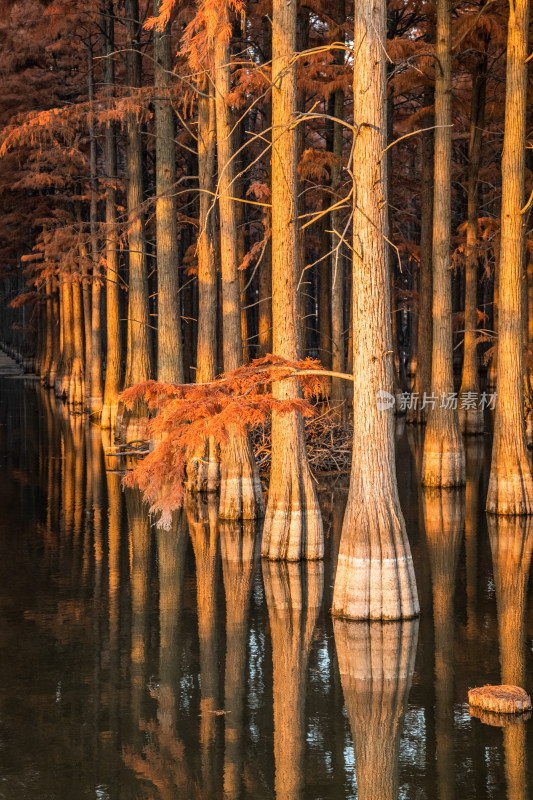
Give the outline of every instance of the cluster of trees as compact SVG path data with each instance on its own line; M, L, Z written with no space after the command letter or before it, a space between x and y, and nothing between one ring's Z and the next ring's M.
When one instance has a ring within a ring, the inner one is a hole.
M465 483L464 434L482 434L479 349L498 337L490 352L498 396L487 510L506 515L533 513L533 480L527 458L525 428L528 351L533 335L533 264L525 270L527 101L528 1L375 0L369 3L238 0L183 2L68 3L21 0L5 9L0 56L6 80L0 112L2 165L0 242L6 298L23 307L7 312L6 325L16 316L20 331L3 330L4 341L22 343L44 382L75 407L85 407L103 428L118 428L127 439L136 438L148 398L167 398L163 439L139 474L164 491L174 435L195 420L184 411L202 388L204 433L188 456L187 481L192 491L220 490L220 518L249 519L265 514L262 553L271 560L321 559L323 552L322 522L306 451L300 385L292 372L280 376L278 360L302 373L302 356L319 356L329 382L323 388L336 414L346 414L346 398L353 396L353 454L350 490L333 601L333 614L356 618L406 618L419 613L414 574L396 483L392 408L380 409L375 399L380 391L401 397L412 375L417 396L435 399L408 410L410 423L427 422L421 477L427 487L449 488ZM266 511L247 427L257 420L257 407L247 402L246 370L252 357L275 355L261 362L272 424L270 487ZM475 403L440 402L454 395L454 352L462 354L461 396ZM234 391L221 403L220 381L213 401L206 389L220 373L230 374ZM131 387L135 406L128 412L119 404L122 389ZM226 424L210 426L204 418L223 411Z

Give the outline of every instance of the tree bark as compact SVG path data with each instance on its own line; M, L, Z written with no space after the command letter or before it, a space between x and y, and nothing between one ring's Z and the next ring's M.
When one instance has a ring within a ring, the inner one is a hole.
M297 188L297 133L291 127L297 107L296 78L296 63L292 61L296 44L296 0L274 0L272 33L272 110L273 132L272 167L272 301L274 354L294 361L301 356L297 302L298 267ZM301 558L318 559L323 558L323 529L318 501L307 457L303 420L299 413L282 414L272 410L272 450L269 495L263 534L262 555L271 559L297 560ZM288 380L274 384L272 392L279 401L301 397L297 382Z
M174 114L170 97L172 72L171 29L169 22L163 31L154 30L154 70L156 157L156 208L157 280L157 322L157 380L164 383L182 383L184 379L178 269L178 241L176 204L174 195L176 166L174 137L175 133ZM154 0L154 15L158 15L162 0Z
M100 275L97 227L98 203L97 160L97 143L92 107L88 122L90 145L90 233L92 268L91 317L91 360L89 365L90 377L90 388L88 400L88 407L91 414L99 420L101 415L103 400L102 365L101 299L102 289ZM91 106L94 102L94 75L93 48L89 36L88 45L88 99Z
M524 201L524 186L526 130L527 54L529 5L527 0L516 0L510 9L508 28L504 147L502 159L502 193L499 292L497 399L491 469L487 500L487 512L512 515L533 513L533 480L526 450L524 415L524 383L522 325L522 295L523 247L525 216L521 211Z
M432 311L432 293L433 289L432 262L433 198L434 152L434 133L432 129L422 132L422 160L421 193L420 252L417 330L417 363L413 391L418 397L416 408L412 406L407 410L406 421L412 424L425 424L427 416L427 408L422 408L422 402L425 392L429 395L431 388L432 341L433 334ZM424 103L425 109L434 105L434 88L429 86L424 89ZM423 128L431 128L434 118L433 113L426 113L423 120Z
M390 284L388 262L386 194L387 190L385 149L387 133L386 116L386 73L383 46L386 35L386 4L384 0L377 0L370 4L355 4L354 43L356 58L354 65L354 115L359 124L353 150L353 227L354 249L352 283L352 299L354 423L352 469L335 582L332 614L357 619L401 619L418 615L419 609L412 559L398 496L394 452L394 416L391 402L393 379ZM381 392L387 402L378 407Z
M447 487L465 484L465 462L464 449L460 431L457 409L447 407L447 403L441 400L454 391L453 377L450 232L451 234L451 141L452 106L451 83L451 12L449 0L437 0L436 23L435 144L433 239L433 327L431 392L435 399L428 413L423 462L423 482L426 486Z
M220 248L222 283L223 347L224 372L229 372L242 365L242 340L237 238L235 203L232 197L234 190L234 170L232 155L230 112L226 102L230 89L230 44L220 33L216 39L214 51L215 61L214 79L218 162L218 184L220 227ZM223 519L252 519L263 515L264 509L261 486L253 452L248 436L243 436L230 426L227 442L222 446L221 473L221 492L219 514ZM221 12L221 21L228 19L228 10L225 4Z
M104 140L104 167L106 179L105 213L106 223L105 257L106 261L106 316L107 336L106 369L103 404L100 423L103 429L114 429L118 408L118 396L122 387L122 375L121 362L122 354L120 314L119 263L119 247L117 225L116 190L115 186L117 171L116 136L115 124L109 120L105 125ZM104 42L103 77L106 96L112 97L114 93L115 70L113 57L114 43L114 17L113 0L109 0L102 22L105 34Z
M143 196L142 143L140 125L135 112L129 112L126 123L127 215L128 219L129 283L129 327L127 369L125 385L129 386L149 380L152 376L150 336L150 322L144 236L144 222L142 208ZM132 90L141 86L141 55L138 47L140 28L138 0L125 0L126 58L126 82Z
M196 383L208 383L216 377L217 351L217 280L215 214L211 207L214 188L215 146L216 142L215 101L211 79L207 75L204 80L199 80L198 114L199 224L197 247L198 265L198 322ZM215 492L220 486L220 473L218 448L213 439L207 439L188 461L187 470L187 486L190 491Z
M463 434L472 435L483 434L484 428L483 409L480 402L477 347L477 293L478 255L478 186L485 102L486 72L486 56L481 56L477 59L472 75L472 90L470 128L468 176L468 210L466 240L465 275L465 318L463 375L459 396L459 420ZM474 403L462 401L466 393L469 401L474 399Z

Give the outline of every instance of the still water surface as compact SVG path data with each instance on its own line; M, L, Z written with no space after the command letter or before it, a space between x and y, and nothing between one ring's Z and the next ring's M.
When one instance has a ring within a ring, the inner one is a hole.
M123 492L116 460L104 456L101 431L65 411L36 381L0 376L0 797L9 800L152 799L223 800L359 800L504 798L522 800L533 796L532 724L525 720L505 727L468 716L467 688L486 683L517 682L533 690L533 605L528 587L533 531L527 520L505 521L488 529L483 507L489 464L487 442L469 442L467 490L423 494L416 474L420 443L412 430L398 435L399 490L415 561L421 607L420 621L382 625L332 621L329 612L346 492L346 478L320 487L329 558L322 564L265 564L256 556L260 526L217 523L217 505L202 503L176 515L170 532L153 528L136 492Z

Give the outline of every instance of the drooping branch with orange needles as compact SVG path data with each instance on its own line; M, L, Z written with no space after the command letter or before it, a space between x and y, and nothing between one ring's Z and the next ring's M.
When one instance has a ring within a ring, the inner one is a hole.
M273 409L280 413L299 412L306 418L316 414L310 400L321 394L325 372L318 361L310 358L298 361L290 361L270 355L224 375L208 384L166 384L148 381L126 389L120 398L130 410L136 403L145 402L153 416L150 422L150 432L156 447L124 479L125 485L136 485L143 491L145 500L150 503L152 513L161 513L159 524L164 527L170 522L171 511L181 506L184 494L185 470L188 457L206 437L212 437L219 443L226 442L229 426L242 432L262 424L268 419ZM287 400L277 399L271 392L272 383L295 377L300 383L304 397Z

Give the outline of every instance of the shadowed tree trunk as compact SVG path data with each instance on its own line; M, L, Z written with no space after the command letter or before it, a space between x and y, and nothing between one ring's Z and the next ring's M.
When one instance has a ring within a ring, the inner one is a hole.
M454 772L454 704L453 700L454 674L454 601L456 568L463 535L465 512L463 489L438 490L433 488L424 490L424 518L432 581L435 660L435 693L436 757L439 800L451 800L453 784L450 779Z
M501 683L525 688L527 679L525 652L526 643L525 630L525 620L527 588L533 541L533 532L530 518L518 517L500 517L488 516L488 527L492 553L494 579L497 605L501 671ZM527 758L526 729L523 721L503 728L507 790L509 800L526 800L530 795L527 788Z
M72 322L73 330L72 341L73 345L72 362L68 392L68 400L70 406L83 406L85 393L84 374L83 321L84 317L82 299L82 284L75 278L71 285L72 305Z
M298 264L297 193L297 133L291 127L296 109L296 62L291 62L296 48L296 0L275 0L273 8L272 40L273 66L272 110L273 135L272 164L272 296L273 350L276 355L296 361L301 354L297 305ZM307 456L303 420L299 413L280 414L274 410L272 414L272 452L269 495L263 534L262 555L272 559L298 560L302 558L323 558L323 532L320 511ZM280 400L293 399L301 396L296 380L287 380L273 385L273 395Z
M353 739L355 768L359 800L397 800L399 791L398 765L400 740L414 667L418 634L418 620L382 623L378 622L357 622L334 619L334 634L344 699Z
M127 117L126 126L126 183L128 230L129 294L129 306L128 311L129 325L127 367L125 385L129 386L149 380L152 376L150 339L148 289L145 250L144 222L142 209L143 197L143 177L141 128L135 112L130 112ZM141 86L141 56L139 48L139 37L140 29L138 0L125 0L126 58L126 81L131 90Z
M89 365L90 379L88 406L90 413L99 419L101 414L103 402L102 367L101 297L102 289L100 274L97 228L98 216L97 144L94 118L90 115L89 121L90 155L90 233L92 268L91 314L90 318L91 350L91 360ZM88 94L89 104L94 102L94 78L93 49L89 38L88 53Z
M231 521L220 521L219 526L224 586L226 601L226 638L225 693L224 707L225 715L224 794L225 800L240 800L243 790L244 756L245 750L243 740L243 723L244 697L246 689L246 651L248 632L248 615L254 570L256 547L256 521L246 521L242 523Z
M471 104L468 179L468 210L466 240L465 275L465 319L463 376L459 396L459 417L462 433L467 434L482 434L484 429L483 409L480 403L477 346L477 296L478 250L478 186L485 103L486 73L487 56L480 56L476 61L472 76L472 95ZM462 402L466 395L470 403Z
M214 48L215 67L214 78L217 140L219 213L220 219L220 249L222 284L223 354L225 373L233 370L242 365L242 341L236 217L234 195L234 166L232 160L231 125L230 112L226 102L230 89L230 44L224 34L218 33ZM219 514L224 519L253 519L263 515L264 509L261 486L253 452L249 438L230 427L227 441L221 448L221 484ZM229 22L228 7L224 4L220 12L220 23Z
M215 218L214 211L211 207L214 188L214 171L216 134L215 125L215 102L212 84L208 76L199 83L198 112L198 158L199 180L199 231L197 244L198 264L198 326L196 383L208 383L216 377L217 349L217 286ZM218 489L220 482L220 473L218 449L214 441L207 439L189 460L187 466L187 486L190 491L213 492Z
M523 269L523 243L525 216L521 212L524 200L524 185L526 130L527 50L528 30L528 0L517 0L511 5L508 26L504 145L502 159L502 194L499 295L497 397L491 469L487 500L487 512L501 514L533 514L533 480L526 452L524 414L524 371L523 366L521 281Z
M174 114L170 97L172 74L172 58L171 27L169 22L161 32L154 27L154 69L156 157L156 230L158 297L157 352L157 380L164 383L180 383L184 381L178 270L178 242L176 204L174 195L176 166L174 137L175 133ZM154 15L158 15L162 0L154 0Z
M431 392L435 399L428 413L426 434L424 443L423 482L425 486L448 487L465 484L465 460L457 410L440 399L454 392L453 379L451 274L450 234L451 230L451 147L452 143L451 44L451 9L449 0L437 0L436 10L435 109L433 235L433 326Z
M383 44L386 34L386 3L382 0L371 5L356 3L354 25L354 114L359 123L353 154L354 193L353 208L353 234L356 253L353 258L352 301L354 416L353 456L348 501L344 520L333 599L332 614L355 619L396 619L417 616L419 609L412 559L398 496L394 455L394 414L390 404L393 380L390 286L388 263L386 191L387 187L384 151L386 144L386 74ZM383 392L385 403L378 401Z
M289 564L263 561L263 576L272 642L274 730L275 788L276 800L300 800L304 779L305 727L304 725L306 677L309 653L323 592L323 564L319 562L309 562L305 564Z
M59 397L68 398L68 392L73 359L73 331L72 308L72 291L70 275L61 273L59 277L59 295L60 317L60 347L61 351L59 364L55 382L55 392Z
M106 223L105 257L106 261L106 316L107 336L106 369L103 404L100 424L103 429L114 429L118 408L118 396L122 387L121 360L122 351L121 346L119 271L119 244L116 223L117 214L115 185L117 172L117 163L115 125L112 121L108 121L105 126L104 139L104 167L106 179L105 213ZM104 41L103 77L106 95L113 96L115 76L114 61L112 55L114 48L114 20L113 1L109 0L102 23L105 32Z
M57 279L53 278L51 282L52 290L51 306L52 328L52 353L46 381L46 385L53 389L55 386L55 380L58 372L61 353L61 326L60 313L59 290L59 285Z
M343 373L345 366L344 333L344 258L345 248L341 241L344 231L343 214L341 209L336 209L331 214L331 246L333 250L331 258L331 330L332 370ZM331 173L331 184L334 192L340 180L344 138L344 127L341 122L335 121L333 125L333 153L335 157ZM345 390L342 379L331 377L331 404L339 416L344 417L346 409L345 398ZM336 120L344 120L345 89L339 87L335 90L333 109L333 113ZM337 0L337 12L336 21L340 26L345 21L345 0ZM345 52L337 49L334 54L335 61L341 68L345 60ZM341 33L337 41L344 41L344 33ZM334 202L339 199L333 193L332 198Z
M413 391L418 397L416 408L412 406L407 410L406 421L412 424L422 424L426 422L427 408L422 408L424 393L429 395L431 390L431 376L433 323L432 318L432 247L433 225L433 186L434 164L434 133L432 129L422 132L422 164L420 208L421 215L420 228L420 252L417 330L417 363ZM428 85L424 90L424 108L432 107L434 103L434 88ZM423 120L423 128L431 128L433 121L433 113L426 113Z

